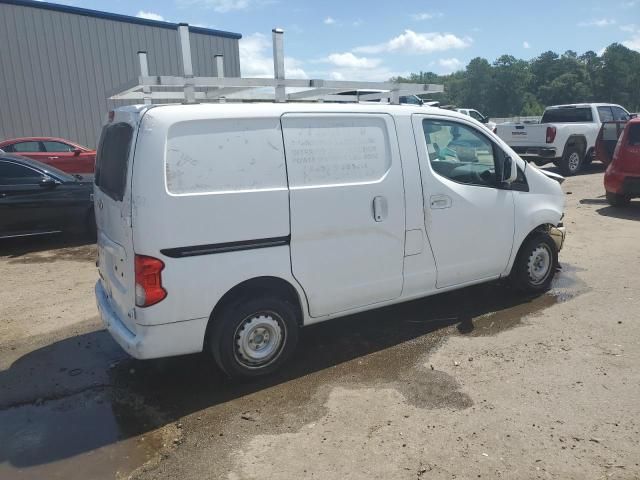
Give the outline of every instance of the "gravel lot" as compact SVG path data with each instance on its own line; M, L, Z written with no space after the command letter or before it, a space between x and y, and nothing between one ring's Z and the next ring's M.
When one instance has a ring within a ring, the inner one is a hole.
M562 268L551 292L536 298L523 298L496 284L474 287L305 329L295 358L282 373L256 383L234 384L224 379L204 354L146 362L129 359L102 328L94 308L95 247L57 239L0 243L0 478L109 478L346 479L597 478L640 479L640 298L638 291L640 256L640 200L620 211L607 206L602 185L602 165L594 164L586 174L566 180L568 240L560 257Z

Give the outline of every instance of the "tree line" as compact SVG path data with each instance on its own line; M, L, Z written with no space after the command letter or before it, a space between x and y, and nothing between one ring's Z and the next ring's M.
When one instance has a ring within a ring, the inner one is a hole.
M491 117L528 116L541 115L547 105L587 102L603 102L620 104L632 112L640 112L640 53L614 42L600 55L590 50L581 55L569 50L560 55L550 50L531 60L518 59L511 55L502 55L492 63L481 57L473 58L464 70L447 75L440 75L430 72L413 73L406 77L393 77L392 81L416 83L436 83L445 85L445 92L431 97L445 105L455 105L459 107L474 108Z

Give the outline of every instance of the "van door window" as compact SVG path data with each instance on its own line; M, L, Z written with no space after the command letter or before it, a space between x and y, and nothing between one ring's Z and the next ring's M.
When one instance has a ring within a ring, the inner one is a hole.
M126 186L126 181L128 165L128 160L133 134L133 129L128 123L116 123L104 127L99 144L96 160L95 179L95 184L107 195L114 200L119 201L123 199Z
M424 133L431 166L435 173L446 178L459 183L483 186L496 187L498 183L496 175L496 158L492 142L479 132L463 124L455 122L440 120L424 119L423 124Z

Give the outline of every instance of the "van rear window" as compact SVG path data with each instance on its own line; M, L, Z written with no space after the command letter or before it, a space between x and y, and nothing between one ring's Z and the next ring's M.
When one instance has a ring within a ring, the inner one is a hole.
M592 111L590 107L582 107L578 108L558 108L550 109L545 111L541 120L541 123L585 123L593 121Z
M133 128L128 123L115 123L104 127L101 136L97 153L95 176L95 183L103 192L116 201L122 201L125 192L127 172L128 160L133 134Z

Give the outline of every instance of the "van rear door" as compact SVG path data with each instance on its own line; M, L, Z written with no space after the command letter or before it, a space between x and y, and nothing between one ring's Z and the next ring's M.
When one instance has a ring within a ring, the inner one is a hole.
M97 228L98 258L98 266L102 284L109 298L110 306L131 332L135 334L135 283L134 260L131 219L131 208L130 175L136 132L137 121L139 117L138 112L130 108L116 111L112 121L103 128L97 153L95 177L94 198Z

